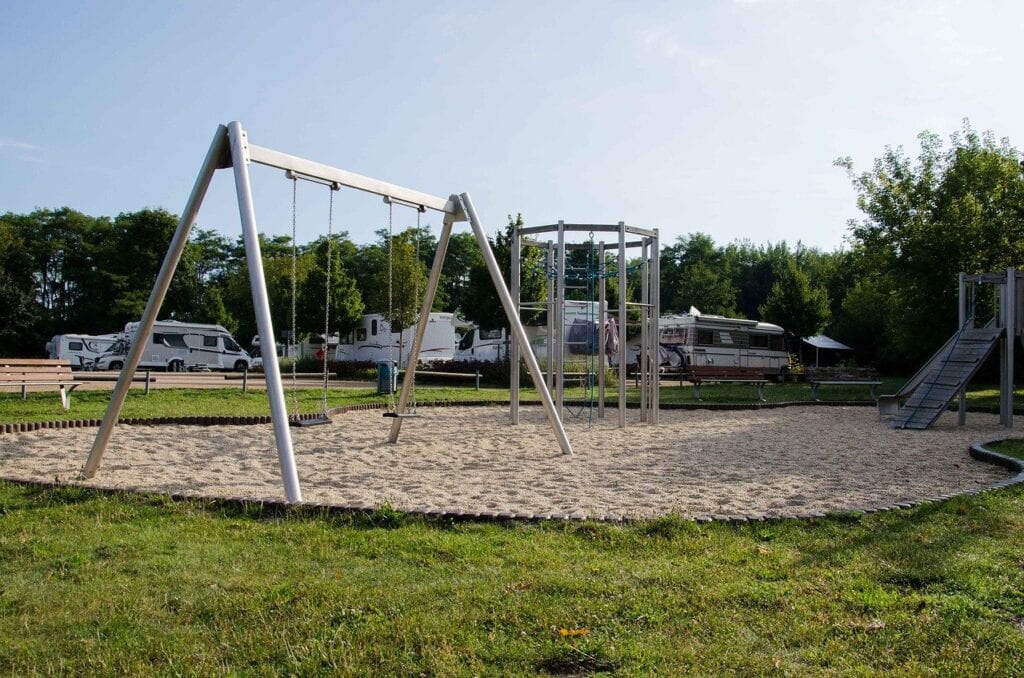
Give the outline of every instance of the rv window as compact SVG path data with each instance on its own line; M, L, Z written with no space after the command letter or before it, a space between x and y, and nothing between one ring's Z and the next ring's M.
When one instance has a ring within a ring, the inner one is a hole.
M164 335L161 333L153 333L152 338L152 343L155 345L165 345L164 339Z
M459 350L468 350L473 346L473 342L474 330L468 330L463 336L460 341L458 346Z
M366 341L367 337L367 332L366 328L356 328L356 341L363 342L361 341Z
M713 330L697 329L697 344L708 346L714 345L714 334Z
M770 346L771 350L785 351L785 346L784 337L781 335L774 335L770 337Z
M232 352L241 352L241 347L229 336L223 336L223 342L225 350Z
M351 345L353 342L353 335L351 332L346 334L339 339L339 343L345 345Z
M749 344L751 348L768 349L769 347L769 336L764 334L751 334L749 338Z
M165 345L176 348L189 348L182 334L163 334Z
M215 336L203 336L203 346L210 348L216 348L218 345L218 338Z
M69 342L68 347L70 351L80 351L84 348L82 342Z
M480 330L480 336L481 340L494 340L501 339L502 332L501 327L497 329L489 330Z
M375 319L371 321L371 335L376 336L378 332L378 321Z

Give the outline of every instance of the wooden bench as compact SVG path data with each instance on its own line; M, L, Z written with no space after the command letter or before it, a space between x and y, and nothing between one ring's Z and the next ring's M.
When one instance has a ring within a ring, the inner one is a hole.
M819 386L840 385L853 385L868 386L871 398L877 401L876 388L883 383L877 379L877 373L870 369L864 368L808 368L804 375L804 380L812 386L812 400L819 401L817 391Z
M70 404L70 392L80 385L73 377L70 362L66 360L6 358L0 358L0 387L9 386L20 387L23 400L27 397L27 386L54 386L58 387L63 408L68 411Z
M764 390L767 380L762 369L755 368L732 367L709 365L682 367L681 378L694 384L696 400L701 401L701 384L706 383L743 383L758 386L758 401L765 402Z

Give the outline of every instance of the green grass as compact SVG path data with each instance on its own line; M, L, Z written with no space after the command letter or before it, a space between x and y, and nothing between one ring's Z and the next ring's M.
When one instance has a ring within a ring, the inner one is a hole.
M386 508L363 517L298 509L282 512L140 495L110 496L82 489L46 490L0 483L0 666L5 674L71 673L428 675L643 674L828 674L971 675L1019 671L1024 662L1024 495L1006 491L886 514L821 521L699 526L670 517L634 525L457 523L402 516Z
M253 389L243 395L239 387L218 389L154 389L147 397L140 388L130 391L122 417L158 417L215 415L244 416L270 414L265 391ZM30 422L60 419L90 419L103 417L110 391L74 391L72 398L72 409L66 413L60 409L58 394L54 391L29 393L25 401L16 393L0 393L0 422ZM477 400L508 401L509 389L485 388L478 391L470 386L420 386L416 389L419 402ZM756 402L756 387L740 384L709 384L702 387L703 403L739 404ZM810 387L803 383L767 384L765 394L768 402L811 402ZM327 400L330 407L348 404L371 403L383 404L386 400L372 389L331 389ZM862 386L830 386L819 389L821 401L870 401L869 388ZM968 400L970 409L996 412L998 407L998 387L980 386L969 391ZM692 386L688 384L680 387L677 382L664 382L661 392L661 403L697 404ZM314 412L319 409L322 392L318 389L299 389L297 411ZM903 382L898 379L885 379L878 393L895 392ZM537 392L531 388L523 388L522 397L525 402L539 402ZM627 401L638 402L640 392L630 384L627 390ZM582 388L566 389L566 399L585 397ZM617 390L609 389L605 397L608 404L617 403ZM296 411L291 390L286 388L286 399L290 411ZM1017 398L1024 397L1024 391L1018 390Z
M367 516L170 499L148 495L110 495L78 488L46 489L0 482L0 673L13 675L138 673L343 675L830 674L952 675L1020 672L1024 652L1024 491L1013 489L890 513L819 520L700 526L672 517L623 526L592 523L496 524L406 517L385 506ZM267 413L265 393L223 390L132 392L124 417ZM0 396L0 422L51 419L61 413L55 393ZM420 388L419 400L508 399L501 389ZM99 418L109 393L76 393L71 418ZM726 385L705 389L705 399L751 401L754 388ZM331 405L380 401L369 389L330 392ZM770 386L770 399L809 399L808 386ZM692 403L692 388L665 387L662 400ZM866 388L822 390L822 397L867 399ZM972 406L994 406L996 391L984 389L970 393ZM998 449L1024 456L1024 440L999 443ZM318 391L303 392L302 409L315 409Z

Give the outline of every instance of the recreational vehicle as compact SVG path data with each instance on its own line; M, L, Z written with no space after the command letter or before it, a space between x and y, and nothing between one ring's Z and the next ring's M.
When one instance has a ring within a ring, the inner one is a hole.
M154 323L151 336L144 338L145 346L139 367L172 371L219 369L243 371L252 368L252 357L242 349L225 328L219 325L202 324L165 320ZM97 359L96 369L122 369L131 343L134 339L139 323L129 322L119 340L112 349Z
M75 334L55 335L45 346L49 358L70 361L73 370L82 369L92 369L97 358L102 354L110 350L120 337L117 333L104 335L85 335Z
M389 322L380 314L363 315L359 326L354 330L340 337L335 352L335 360L340 361L364 361L373 362L396 359L403 366L407 364L411 352L416 326L407 327L401 333L391 332ZM455 352L457 338L455 332L454 313L430 313L419 356L421 362L451 360Z
M691 312L686 314L662 316L659 322L659 335L662 363L672 365L712 365L730 367L760 368L768 377L783 374L789 369L789 355L785 349L783 328L775 324Z

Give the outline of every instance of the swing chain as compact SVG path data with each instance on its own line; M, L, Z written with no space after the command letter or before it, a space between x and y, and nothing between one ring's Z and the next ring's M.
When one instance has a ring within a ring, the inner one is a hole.
M296 302L297 288L297 192L298 178L293 173L292 178L293 184L292 189L292 231L291 235L292 245L291 276L291 333L288 346L288 353L291 359L291 383L292 416L298 418L297 371L296 342L297 316L297 306ZM276 350L276 343L271 336L271 350ZM265 345L262 350L266 350Z
M393 332L392 324L393 320L393 229L393 202L388 199L388 314L389 344L388 357L389 361L388 368L388 412L395 412L396 408L392 374L391 370L397 369L397 363L394 359Z
M328 386L329 382L328 361L329 331L331 299L332 263L333 215L334 193L337 189L335 184L331 184L330 189L327 244L326 242L326 268L324 330L322 349L323 375L323 387L321 413L325 417L328 409Z

